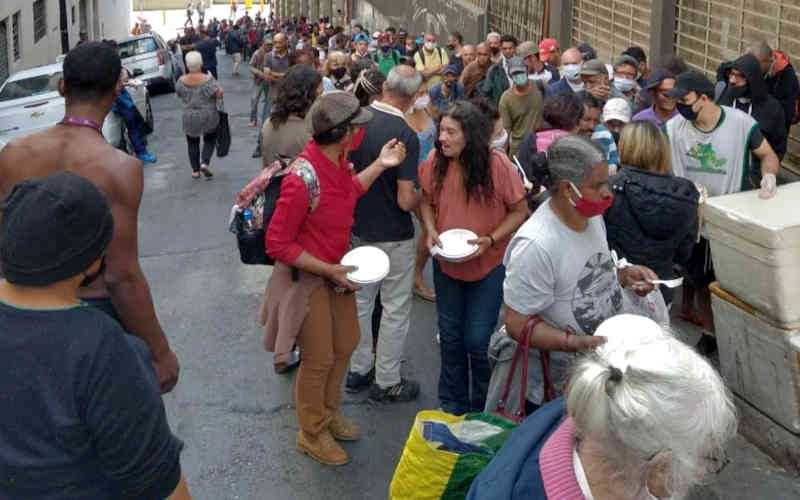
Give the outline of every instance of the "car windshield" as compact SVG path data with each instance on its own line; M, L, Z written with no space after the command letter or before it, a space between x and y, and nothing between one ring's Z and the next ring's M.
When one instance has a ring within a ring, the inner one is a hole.
M149 37L127 41L119 43L119 54L122 59L152 52L157 51L157 45L153 37Z
M14 81L10 81L4 86L0 92L0 102L17 99L31 97L57 91L59 80L63 74L60 71L49 75L40 75L24 79Z

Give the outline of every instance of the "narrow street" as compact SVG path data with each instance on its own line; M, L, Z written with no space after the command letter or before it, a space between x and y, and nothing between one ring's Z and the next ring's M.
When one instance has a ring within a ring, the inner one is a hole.
M439 370L439 355L435 337L435 305L415 298L405 366L405 374L422 382L421 398L413 403L375 407L366 403L366 392L354 397L346 395L344 412L362 427L362 440L345 446L353 461L340 469L321 466L295 450L296 423L293 406L293 375L274 375L270 354L264 352L255 316L271 268L241 265L227 221L234 194L258 172L260 160L250 158L255 145L256 129L248 128L250 76L231 77L230 58L221 53L219 71L234 140L228 157L212 160L213 181L192 180L181 123L181 107L174 94L156 93L151 101L155 117L155 133L150 136L150 151L158 156L158 164L145 167L145 191L140 214L140 250L142 265L150 281L158 314L182 365L179 386L165 398L172 428L185 443L182 465L194 498L201 500L265 499L378 500L388 497L388 487L416 411L438 407L436 384ZM721 473L717 482L696 492L694 499L798 499L800 482L770 464L767 458L739 437L730 449L731 465Z

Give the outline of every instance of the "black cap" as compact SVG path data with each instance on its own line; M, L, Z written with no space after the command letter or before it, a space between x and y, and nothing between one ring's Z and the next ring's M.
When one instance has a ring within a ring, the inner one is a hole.
M589 43L584 41L579 44L577 48L581 54L584 61L588 61L597 58L597 54L595 50Z
M652 89L657 88L661 84L663 80L668 79L676 79L675 74L671 71L663 68L659 68L652 72L648 77L647 82L644 88L647 89Z
M703 74L697 71L691 70L682 73L677 76L675 87L665 92L664 95L677 99L681 99L689 93L693 91L699 94L714 95L714 86L710 80Z
M26 180L15 185L3 204L3 216L0 225L0 264L5 277L9 283L28 286L45 286L79 275L88 269L106 250L113 234L113 218L106 198L93 183L71 172L63 172L33 180Z

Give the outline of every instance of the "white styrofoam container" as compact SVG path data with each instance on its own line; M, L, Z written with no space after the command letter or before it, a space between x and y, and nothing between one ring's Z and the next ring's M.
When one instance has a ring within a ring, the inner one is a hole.
M768 200L759 199L757 190L710 198L704 208L704 233L710 241L712 258L717 280L723 288L757 309L775 325L786 328L800 328L800 182L780 186L775 197Z
M800 331L780 329L764 321L760 318L712 293L712 307L714 314L721 373L732 391L791 432L800 435Z

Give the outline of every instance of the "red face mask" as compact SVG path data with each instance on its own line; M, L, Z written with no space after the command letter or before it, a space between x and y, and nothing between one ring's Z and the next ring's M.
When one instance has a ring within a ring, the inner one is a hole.
M354 135L350 145L349 152L357 150L360 146L364 139L366 130L364 126L359 126L358 131Z
M612 205L614 197L613 193L610 196L599 201L592 201L585 198L574 184L570 182L571 186L580 197L578 202L573 202L570 198L569 201L573 205L579 214L587 218L591 218L602 214Z

